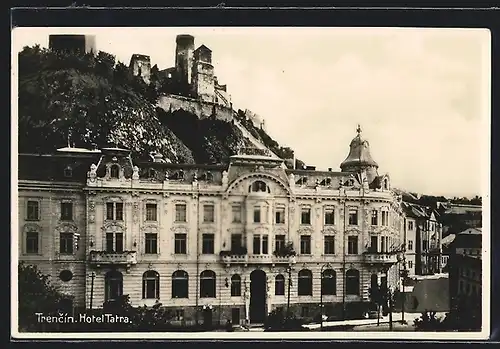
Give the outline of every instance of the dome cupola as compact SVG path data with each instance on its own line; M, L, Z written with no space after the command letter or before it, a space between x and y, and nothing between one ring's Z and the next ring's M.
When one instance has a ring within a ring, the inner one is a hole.
M345 160L341 163L340 167L343 172L357 172L364 169L369 170L371 169L376 171L378 165L373 159L370 153L369 142L361 138L361 128L358 124L357 131L357 135L353 139L350 144L350 150L349 154Z

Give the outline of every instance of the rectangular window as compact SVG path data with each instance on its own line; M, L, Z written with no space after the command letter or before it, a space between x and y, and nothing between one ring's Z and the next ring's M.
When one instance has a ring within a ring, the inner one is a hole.
M268 235L263 235L262 238L262 254L268 254Z
M232 206L232 222L235 223L241 223L241 206L237 205L239 206Z
M231 250L235 251L242 247L242 234L232 234L231 237Z
M335 236L325 236L324 239L324 254L327 255L331 255L335 254Z
M175 207L175 222L186 222L186 204L176 204Z
M301 211L301 224L307 225L311 224L311 209L309 208L303 208Z
M424 251L428 249L428 240L423 240L423 249Z
M27 232L26 235L26 253L31 254L35 254L39 253L39 237L38 232Z
M115 233L115 252L123 252L124 248L124 246L123 233Z
M358 225L358 209L356 208L350 208L349 211L349 225Z
M112 203L106 203L106 219L108 220L112 220L123 221L123 203L114 203L110 202Z
M73 206L72 202L62 202L61 205L61 220L65 221L69 221L73 220Z
M358 254L358 237L356 236L349 236L348 239L348 249L347 254L354 255Z
M278 252L284 249L285 245L285 235L276 235L275 238L275 251L279 251Z
M27 216L26 214L27 220L35 221L39 220L39 202L37 201L28 201L27 204Z
M215 218L215 212L214 205L204 205L203 208L203 222L208 223L213 223Z
M149 221L157 221L157 204L152 203L148 203L147 205L146 203L146 220Z
M381 251L379 252L386 252L387 246L386 241L386 237L382 236L381 241Z
M408 266L411 270L413 267L413 261L409 260L411 261L408 261Z
M145 236L145 253L148 254L157 254L158 251L157 246L157 234L155 233L146 233Z
M283 207L278 207L277 209L276 207L275 218L275 223L278 224L285 224L285 208Z
M307 255L311 254L311 236L309 235L302 235L300 238L300 253L303 254Z
M114 218L114 204L112 203L106 203L106 219L109 220L113 220Z
M115 203L115 220L119 221L123 221L123 203Z
M378 252L378 236L371 236L370 245L370 252L374 253Z
M60 234L60 253L63 254L73 254L73 244L74 246L73 237L73 233L63 232L61 233Z
M186 254L187 252L187 239L186 234L175 234L175 240L174 253L177 254Z
M261 208L259 207L254 207L254 217L253 219L254 223L260 223L261 221Z
M413 250L413 240L408 240L408 250L411 251Z
M214 254L214 234L203 234L202 237L202 254Z
M413 230L414 228L414 223L413 221L409 221L408 224L408 230Z
M106 251L109 252L113 252L114 250L114 234L112 233L106 233Z
M260 254L261 252L260 248L261 244L260 245L261 240L260 239L260 235L254 235L253 238L253 254Z
M335 224L334 213L334 209L332 208L327 208L326 210L325 208L324 220L324 224L327 225L333 225Z
M382 225L384 226L388 226L388 218L389 212L387 211L382 211Z
M371 225L376 226L378 225L378 211L376 210L372 210Z

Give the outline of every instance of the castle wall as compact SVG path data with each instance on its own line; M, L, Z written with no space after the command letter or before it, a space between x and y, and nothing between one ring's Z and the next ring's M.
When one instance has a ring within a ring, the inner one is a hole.
M195 94L201 101L206 102L214 102L215 100L214 70L214 68L211 64L199 61L197 61L194 66L193 73L193 87Z
M233 119L233 109L210 102L206 102L177 95L166 95L159 97L158 106L167 112L172 111L183 110L191 113L195 115L200 119L203 119L211 117L215 107L215 117L217 120L221 120L229 122Z
M151 65L150 58L149 56L139 55L133 55L131 59L130 66L130 68L134 76L141 76L146 83L149 84L150 80L151 72Z

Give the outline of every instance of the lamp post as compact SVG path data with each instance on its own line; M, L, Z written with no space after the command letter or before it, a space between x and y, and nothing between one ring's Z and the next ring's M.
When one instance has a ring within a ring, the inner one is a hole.
M320 278L321 282L320 289L320 324L321 332L323 329L323 313L324 315L323 306L323 284L324 276L323 274L325 266L330 268L332 266L328 263L322 266L320 270ZM329 275L329 278L331 278L331 275Z

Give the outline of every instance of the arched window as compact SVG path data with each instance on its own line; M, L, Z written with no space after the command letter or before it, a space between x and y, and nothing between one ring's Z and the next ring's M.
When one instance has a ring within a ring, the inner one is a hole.
M156 177L156 173L155 169L150 168L148 171L148 178L151 179L155 179Z
M336 295L336 274L334 270L332 269L327 269L323 271L322 276L321 287L321 291L323 295Z
M119 166L117 165L112 165L110 168L110 177L115 179L119 178Z
M384 183L383 186L385 190L388 190L389 188L388 180L386 177L383 182Z
M143 280L142 299L159 299L159 293L160 287L159 278L159 274L155 271L150 270L143 274Z
M282 274L278 274L275 278L275 295L285 295L285 278Z
M259 180L254 182L253 182L250 189L251 189L251 192L265 192L269 193L270 192L269 188L266 184L265 182Z
M351 269L346 272L346 294L349 295L359 295L360 293L360 288L359 271L355 269Z
M312 297L312 273L310 270L304 269L298 272L298 295L300 296L304 296L311 295Z
M123 274L118 271L108 271L105 276L105 301L113 300L117 300L123 293Z
M237 274L236 274L231 277L231 296L241 296L241 277Z
M182 270L176 270L172 275L172 298L188 298L188 273Z
M216 277L215 272L214 272L210 270L204 270L200 275L200 297L203 298L215 298L216 296Z
M68 178L72 177L73 172L71 167L69 166L67 166L64 171L64 177Z

